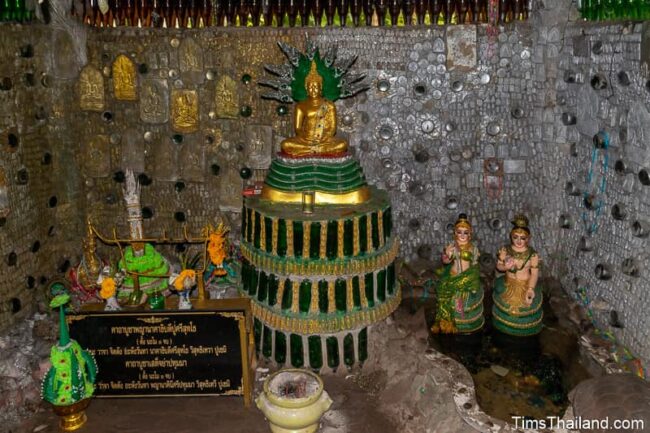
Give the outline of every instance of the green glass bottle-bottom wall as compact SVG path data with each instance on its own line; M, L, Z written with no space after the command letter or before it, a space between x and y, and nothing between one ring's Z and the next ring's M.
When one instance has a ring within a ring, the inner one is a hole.
M296 368L307 367L316 370L326 367L335 370L341 366L350 367L356 364L361 364L368 359L368 328L332 335L312 335L306 336L274 330L265 325L259 320L255 318L253 327L257 354L280 365L289 365Z

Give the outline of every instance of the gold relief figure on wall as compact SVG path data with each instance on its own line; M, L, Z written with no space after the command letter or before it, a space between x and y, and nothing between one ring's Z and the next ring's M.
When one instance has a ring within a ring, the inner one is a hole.
M196 91L192 90L173 90L171 95L172 101L171 107L172 119L172 127L174 131L186 133L194 132L198 130L198 95Z
M216 85L215 100L215 110L218 118L237 118L239 113L239 103L237 91L237 83L229 76L225 75L220 77Z
M99 112L103 111L105 106L104 85L104 80L101 72L92 66L88 65L82 69L79 78L79 95L80 109L83 111L95 111Z
M163 80L144 80L141 87L142 91L140 102L140 117L143 122L152 123L165 123L168 119L168 105L165 101L167 100L167 82Z
M126 56L122 54L117 57L112 66L112 71L114 95L117 100L133 101L137 99L136 78L135 64Z

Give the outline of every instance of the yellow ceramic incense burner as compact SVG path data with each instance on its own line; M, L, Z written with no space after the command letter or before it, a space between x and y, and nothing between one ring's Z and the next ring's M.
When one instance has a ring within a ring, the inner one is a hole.
M322 380L319 376L307 370L295 369L285 369L277 372L268 377L265 382L263 391L256 400L257 405L269 422L272 433L313 433L317 431L319 426L319 420L332 404L332 400L324 389Z

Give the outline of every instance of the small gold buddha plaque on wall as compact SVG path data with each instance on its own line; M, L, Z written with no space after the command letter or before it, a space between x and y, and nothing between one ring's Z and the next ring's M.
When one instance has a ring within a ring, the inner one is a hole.
M137 88L136 90L137 80L134 62L124 55L122 54L117 57L112 66L112 71L114 95L117 100L132 101L137 100Z
M94 111L99 112L103 111L105 106L104 87L104 80L101 72L97 69L89 65L88 65L82 69L79 79L79 95L80 109L83 111Z
M190 133L198 130L199 117L198 115L199 107L197 90L186 90L176 89L172 90L171 97L172 129L177 132Z

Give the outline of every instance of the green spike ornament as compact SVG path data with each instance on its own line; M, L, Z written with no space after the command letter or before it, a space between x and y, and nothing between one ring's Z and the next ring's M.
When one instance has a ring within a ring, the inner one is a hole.
M52 347L50 355L51 366L42 383L42 398L53 405L55 411L60 417L60 428L65 431L73 431L84 425L86 421L84 410L87 406L93 393L97 370L95 359L74 340L70 338L68 329L65 319L64 305L69 302L71 296L64 294L55 297L50 304L50 308L59 308L59 342Z

